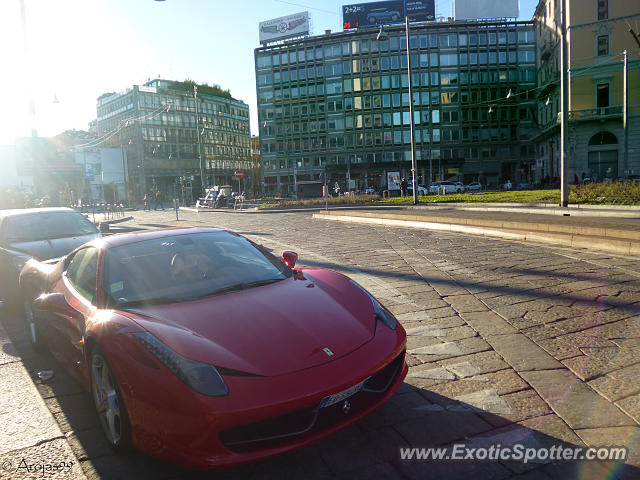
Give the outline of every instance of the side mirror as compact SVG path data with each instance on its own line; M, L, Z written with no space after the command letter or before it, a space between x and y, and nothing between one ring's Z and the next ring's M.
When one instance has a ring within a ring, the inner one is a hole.
M298 257L297 253L290 251L287 251L283 252L283 261L288 267L292 269L294 268L297 261Z
M107 223L100 222L98 227L100 232L103 233L108 233L110 230L110 225Z
M70 317L78 317L79 313L69 305L62 293L52 293L48 294L42 294L34 300L33 305L36 309L53 313L55 313Z

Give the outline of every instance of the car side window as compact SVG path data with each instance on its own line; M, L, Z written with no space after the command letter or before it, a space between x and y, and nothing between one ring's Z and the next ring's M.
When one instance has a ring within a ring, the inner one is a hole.
M66 275L69 281L76 290L85 298L93 304L95 301L97 282L98 249L94 247L89 247L80 250L74 255L68 264L66 270Z

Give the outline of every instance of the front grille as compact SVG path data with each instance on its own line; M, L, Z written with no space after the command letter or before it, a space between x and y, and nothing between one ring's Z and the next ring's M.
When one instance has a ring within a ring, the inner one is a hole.
M311 429L316 421L318 413L318 407L312 407L284 415L261 421L225 430L220 433L220 440L228 447L232 447L238 445L277 439L301 434Z
M403 365L405 352L404 351L385 367L366 381L362 389L367 392L383 392L387 390L393 381Z
M374 404L388 389L400 371L404 361L404 351L395 359L367 381L361 391L346 399L350 404L346 413L344 401L321 409L317 405L284 415L245 425L240 426L221 431L219 435L221 441L230 451L243 452L271 448L291 443L293 438L297 441L338 424Z

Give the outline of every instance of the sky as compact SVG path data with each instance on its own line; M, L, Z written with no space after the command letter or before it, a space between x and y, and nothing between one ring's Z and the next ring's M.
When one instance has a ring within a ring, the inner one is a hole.
M68 129L87 130L89 122L96 117L96 98L106 92L118 92L157 77L179 80L189 79L219 85L250 106L251 134L258 134L253 50L258 46L258 24L262 21L307 10L310 11L312 34L322 34L325 30L342 31L341 5L357 2L328 0L245 0L241 1L205 0L24 0L26 19L26 39L20 13L21 0L0 0L0 7L0 92L4 114L0 116L0 145L13 144L15 136L30 135L32 123L40 136L52 136ZM538 0L520 0L520 20L531 19ZM436 0L436 15L450 17L452 0ZM29 88L34 98L35 116L29 114Z

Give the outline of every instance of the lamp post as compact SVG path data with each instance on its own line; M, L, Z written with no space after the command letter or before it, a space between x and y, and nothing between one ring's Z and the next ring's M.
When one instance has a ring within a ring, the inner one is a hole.
M206 187L204 160L202 156L201 149L201 141L200 126L198 105L197 92L197 85L194 84L194 98L195 104L196 122L196 126L198 146L198 154L200 171L201 183L201 188L203 197L206 193L205 189Z
M623 83L623 124L624 146L624 178L627 179L629 174L629 169L628 152L629 148L628 143L628 65L627 50L624 50Z
M568 73L568 59L567 36L567 4L566 0L561 0L561 77L560 90L562 106L561 121L560 169L561 171L561 207L568 207L568 200L569 196L566 166L566 151L568 143L567 139L568 131L569 102L568 95L569 82Z
M409 95L410 130L411 152L411 156L413 195L413 204L418 205L418 188L416 180L416 168L415 155L414 134L413 101L412 82L411 59L410 45L409 28L409 20L407 15L405 21L407 57L408 85Z

